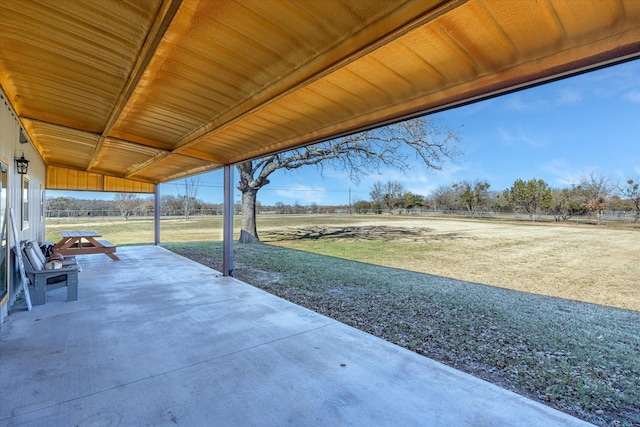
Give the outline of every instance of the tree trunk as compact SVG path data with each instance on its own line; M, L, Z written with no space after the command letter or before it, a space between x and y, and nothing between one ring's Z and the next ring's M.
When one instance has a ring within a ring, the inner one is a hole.
M260 241L258 236L256 222L256 200L257 190L247 187L242 193L242 217L241 230L239 242L242 243L255 243Z

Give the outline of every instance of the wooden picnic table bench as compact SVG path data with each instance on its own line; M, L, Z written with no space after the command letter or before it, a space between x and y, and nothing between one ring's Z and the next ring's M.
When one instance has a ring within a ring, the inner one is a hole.
M63 256L74 255L97 254L104 254L116 261L120 259L115 255L116 249L116 245L106 240L95 239L102 236L98 232L91 230L66 230L61 232L63 238L54 245L53 252L62 254Z

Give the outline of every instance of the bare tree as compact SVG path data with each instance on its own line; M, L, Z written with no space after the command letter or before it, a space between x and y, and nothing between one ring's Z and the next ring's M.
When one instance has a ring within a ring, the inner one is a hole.
M607 199L613 190L614 186L610 179L602 175L592 172L581 179L579 186L583 193L585 198L585 206L588 211L596 215L598 225L602 225L602 219L604 212L607 208Z
M590 212L596 215L597 221L597 225L603 225L603 212L607 209L608 205L607 200L602 196L597 196L597 197L590 199L585 208Z
M370 196L374 204L385 207L392 213L393 208L400 206L403 202L403 198L406 192L405 189L401 183L393 181L387 181L385 184L380 181L374 183L370 192Z
M200 178L198 177L192 177L184 180L184 192L182 196L182 208L185 218L185 220L189 220L191 211L195 205L197 200L197 196L201 185Z
M177 212L181 212L182 208L181 199L173 195L162 195L160 201L161 211L162 215L172 215L170 216L176 215Z
M565 221L569 219L574 215L584 213L586 208L583 192L580 186L572 186L571 188L555 189L552 190L552 196L551 211L556 221Z
M579 186L584 193L587 203L590 201L599 197L607 198L611 193L615 187L611 180L605 176L592 172L587 175L583 176L580 181Z
M634 222L638 222L640 219L640 183L633 180L634 179L630 179L625 183L627 184L620 189L621 194L631 202L633 206L635 211Z
M346 171L353 182L357 184L362 176L378 171L381 166L389 167L404 171L409 170L409 155L401 148L410 147L414 155L429 169L440 170L444 162L459 155L455 146L458 139L456 132L439 126L427 118L422 117L316 144L269 156L253 161L246 161L236 165L240 177L238 188L242 194L242 218L240 242L247 243L259 241L256 224L256 199L258 191L269 183L268 177L278 169L291 170L310 165L318 167L321 173L325 166Z
M434 190L432 192L430 196L433 201L434 207L435 209L444 210L455 210L459 208L460 201L459 194L459 190L453 187L453 185L440 185Z
M125 220L132 214L136 207L142 203L141 199L138 194L132 193L117 193L114 198L114 202L116 206Z

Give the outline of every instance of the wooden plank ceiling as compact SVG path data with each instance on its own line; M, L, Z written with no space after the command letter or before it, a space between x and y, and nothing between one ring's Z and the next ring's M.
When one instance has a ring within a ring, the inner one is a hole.
M518 2L490 0L270 0L99 0L1 0L0 5L0 85L27 134L47 166L47 188L105 190L104 181L142 184L135 188L149 189L156 184L411 116L640 56L640 0L522 0Z

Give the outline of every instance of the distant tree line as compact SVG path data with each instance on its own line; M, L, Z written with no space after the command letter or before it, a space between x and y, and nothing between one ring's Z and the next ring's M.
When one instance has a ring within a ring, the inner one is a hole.
M402 184L392 181L374 183L370 190L370 200L360 200L350 205L302 205L296 201L293 205L277 202L273 207L256 202L257 212L261 214L310 214L357 213L361 214L400 213L416 210L461 211L474 218L484 212L509 213L513 212L527 214L532 222L540 215L552 215L556 221L566 221L575 216L594 215L601 224L605 211L633 212L635 222L640 222L640 183L631 179L620 185L616 185L608 178L595 174L588 174L581 178L578 183L566 188L552 188L544 180L538 179L523 180L517 179L512 186L501 191L493 191L487 180L462 181L439 187L426 196L407 191ZM61 216L121 216L125 219L134 216L144 216L153 215L154 206L153 198L131 193L117 193L113 200L94 200L60 197L47 199L46 209L50 217ZM206 203L197 198L198 181L194 180L185 184L184 194L160 196L161 216L184 216L186 220L192 215L222 215L224 205ZM241 213L241 206L238 202L235 206L235 214Z
M126 219L133 216L144 216L153 215L155 207L153 197L144 197L136 193L117 193L112 201L79 199L65 197L47 198L46 209L48 217L85 216L111 216L118 215ZM219 204L209 204L201 201L197 197L200 186L199 176L184 180L182 194L176 195L162 195L160 199L160 216L171 216L182 215L188 220L191 214L222 212L223 206Z
M631 179L618 186L606 177L592 173L582 177L578 183L566 188L552 188L543 179L516 180L511 187L500 191L490 191L490 185L486 180L462 181L446 186L441 186L426 196L409 192L398 182L376 182L371 188L369 201L361 200L354 203L353 208L356 213L402 212L404 210L421 209L447 211L465 211L471 216L475 216L484 211L499 212L517 212L527 214L532 222L541 214L553 215L556 221L566 221L574 216L588 214L595 215L600 224L605 211L634 212L634 222L640 221L640 184Z
M134 193L117 193L113 200L91 200L87 199L64 197L47 198L46 209L48 217L82 216L86 217L97 216L120 216L125 220L131 217L154 215L154 204L153 197L144 197ZM222 214L223 205L204 202L198 199L190 200L187 207L183 196L163 195L160 201L160 215L165 216L187 216L202 214Z

